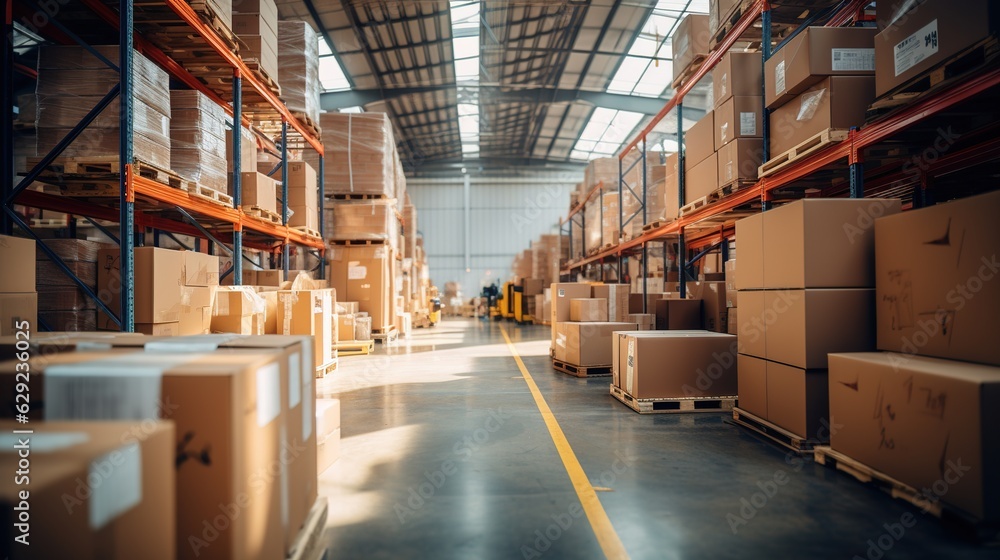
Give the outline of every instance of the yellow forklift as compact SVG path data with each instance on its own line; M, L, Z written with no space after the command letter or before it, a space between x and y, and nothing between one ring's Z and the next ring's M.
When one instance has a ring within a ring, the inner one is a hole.
M504 282L503 289L499 303L503 319L514 319L515 290L516 287L513 282Z
M519 324L529 324L533 322L533 318L527 311L528 306L526 296L524 296L524 286L515 286L513 289L513 313L515 322Z

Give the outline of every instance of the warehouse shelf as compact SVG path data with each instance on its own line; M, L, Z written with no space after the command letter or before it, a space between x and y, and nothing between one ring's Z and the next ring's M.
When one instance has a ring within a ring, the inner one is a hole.
M315 252L320 259L319 276L325 276L323 257L325 246L322 239L288 226L287 167L289 145L312 149L319 155L318 184L319 196L322 200L324 153L316 124L288 109L280 99L277 85L246 63L238 54L239 46L232 32L211 23L183 0L165 0L136 4L131 0L82 0L48 14L40 34L56 43L86 46L105 24L117 31L120 57L115 68L123 78L51 154L44 155L17 186L13 184L13 154L4 153L3 233L11 234L15 226L28 232L47 253L43 241L13 212L16 204L85 217L119 224L122 232L151 228L157 241L160 233L189 235L215 243L231 255L243 255L243 246L283 254L284 271L288 272L291 243ZM132 146L133 48L164 69L172 78L203 94L222 107L234 122L253 129L258 148L280 156L282 215L280 224L244 212L241 206L240 157L241 134L233 134L233 197L220 196L213 200L140 175ZM121 127L117 171L101 178L105 185L117 184L117 191L98 197L75 198L29 189L36 182L59 185L61 181L45 173L51 163L58 163L62 150L116 97L121 100ZM134 266L132 250L140 242L133 235L115 235L104 229L120 246L122 278L121 330L132 331L134 324ZM12 38L15 22L42 12L29 0L7 2L5 33ZM3 103L8 108L14 105L11 74L17 69L11 41L5 41ZM2 122L3 146L12 146L14 124L7 109ZM242 284L242 267L237 261L231 269L234 285ZM282 135L278 143L252 125L266 122L266 132ZM61 266L80 287L82 283ZM322 232L323 216L320 212L319 227Z
M963 130L963 138L971 139L972 143L949 154L940 154L922 170L924 176L951 172L995 159L1000 152L1000 142L994 141L1000 119L990 95L1000 83L1000 70L993 66L967 76L946 87L934 89L922 97L860 127L849 130L845 139L824 147L781 170L760 179L752 185L723 196L717 201L603 251L568 263L560 273L566 275L587 266L617 258L620 267L623 258L637 254L650 242L675 241L679 243L679 253L720 244L733 237L735 220L769 208L775 201L799 198L818 192L823 196L898 196L903 192L898 183L913 176L905 167L914 150L922 150L932 142L940 127L964 119L969 130ZM644 162L647 136L654 133L658 124L673 110L678 114L678 145L683 146L682 114L684 97L721 59L755 21L761 20L766 38L772 9L765 0L752 3L732 30L646 127L619 152L621 161L635 151ZM858 18L867 2L852 0L837 5L826 25L839 26ZM821 13L807 21L779 44L778 49L794 34L825 16ZM684 204L684 174L682 158L679 164L680 204ZM922 189L916 189L912 203L907 202L904 207L920 206ZM764 60L771 55L770 41L762 41ZM765 116L764 140L765 150L769 133ZM641 185L645 193L645 176L643 172Z

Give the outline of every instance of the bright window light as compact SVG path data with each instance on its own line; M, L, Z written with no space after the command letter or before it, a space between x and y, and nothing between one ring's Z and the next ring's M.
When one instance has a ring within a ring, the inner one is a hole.
M351 89L350 84L338 59L334 56L319 57L319 76L320 82L324 90L329 91L342 91Z
M364 111L363 107L359 106L350 107L342 108L338 110L341 113L363 113Z
M480 52L479 37L477 36L470 37L457 37L453 39L453 43L454 53L456 60L478 57Z
M596 108L571 153L570 158L584 161L600 157L613 156L624 143L628 140L643 117L642 113L615 110L604 108Z
M480 2L463 0L450 2L452 29L452 43L456 81L460 84L478 84L480 77L480 40L479 36L480 22ZM463 157L478 157L480 150L480 107L478 101L478 89L471 87L469 97L462 97L463 101L472 101L458 104L458 121Z

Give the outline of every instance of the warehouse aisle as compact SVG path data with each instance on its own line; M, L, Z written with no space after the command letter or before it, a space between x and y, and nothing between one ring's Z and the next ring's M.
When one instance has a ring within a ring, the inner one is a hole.
M447 320L373 356L344 358L336 375L320 383L320 393L341 398L343 439L340 460L320 477L320 493L331 499L327 538L331 558L602 558L602 549L536 403L502 335L500 324L466 320ZM937 521L829 469L791 457L723 421L723 415L637 415L607 396L608 378L578 379L551 371L548 360L548 328L503 324L554 416L631 558L736 558L781 557L794 548L796 557L882 558L887 557L988 558L995 553L945 535Z

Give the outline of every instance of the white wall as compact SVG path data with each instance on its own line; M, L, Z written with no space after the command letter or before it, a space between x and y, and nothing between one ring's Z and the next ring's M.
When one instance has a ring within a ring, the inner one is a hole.
M526 248L543 233L557 233L559 218L568 214L569 194L582 179L582 172L538 173L527 177L507 178L469 176L468 208L466 208L465 177L438 179L407 179L407 191L418 212L418 231L423 235L432 281L441 289L446 281L461 282L463 297L467 299L479 294L483 286L495 281L501 282L511 277L510 266L515 255Z

